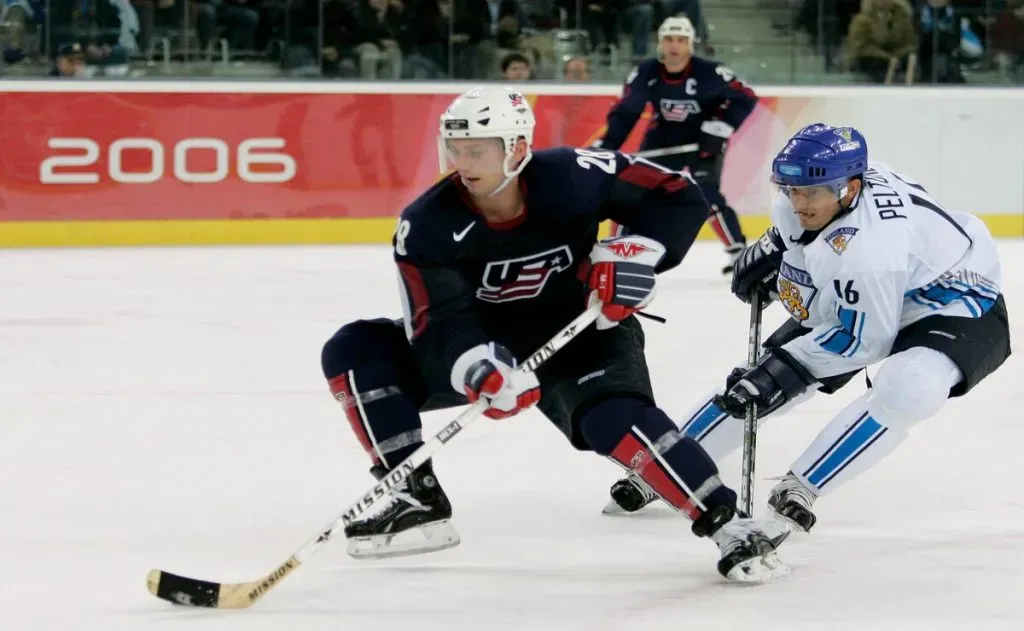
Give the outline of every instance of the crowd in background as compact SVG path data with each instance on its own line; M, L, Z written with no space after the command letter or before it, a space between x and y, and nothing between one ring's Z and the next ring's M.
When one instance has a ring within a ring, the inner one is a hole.
M821 64L820 82L852 81L886 83L1024 83L1024 0L0 0L0 76L113 76L210 75L224 77L319 77L349 79L487 79L579 81L621 80L636 60L656 55L656 27L666 16L684 13L694 22L698 37L697 53L743 67L746 60L754 75L777 59L808 57ZM785 72L747 78L759 82L787 83Z

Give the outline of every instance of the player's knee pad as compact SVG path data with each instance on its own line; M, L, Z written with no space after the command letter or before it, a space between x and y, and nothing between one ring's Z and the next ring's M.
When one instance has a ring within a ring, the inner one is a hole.
M405 459L422 441L418 410L420 403L421 388L416 380L418 369L402 329L389 319L355 321L342 327L324 345L321 356L321 363L331 394L341 404L358 440L374 462L392 466Z
M408 351L409 346L402 329L391 320L382 318L369 320L358 320L344 325L324 344L321 354L321 364L324 375L328 380L358 368L363 369L370 366L370 371L377 374L367 375L379 385L397 382L399 369L395 365Z
M868 409L882 421L894 428L901 422L904 430L916 423L936 415L948 398L950 390L962 378L959 370L949 357L935 350L919 347L914 347L891 356L883 364L874 380L867 401Z
M676 426L664 412L647 401L633 397L615 397L602 400L589 407L579 418L578 425L581 434L592 450L603 455L609 455L634 426L654 441L667 432L677 430Z

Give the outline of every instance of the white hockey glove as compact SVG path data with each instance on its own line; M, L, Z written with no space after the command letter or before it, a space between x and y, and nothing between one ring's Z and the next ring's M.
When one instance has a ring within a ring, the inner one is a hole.
M514 415L538 402L540 398L540 385L535 373L516 371L517 362L509 350L494 341L471 348L461 355L453 366L450 379L453 389L466 395L472 403L483 397L489 402L489 407L484 413L488 418L503 419Z
M641 236L632 235L602 240L596 244L589 257L590 266L587 275L588 292L604 305L596 323L598 329L610 328L647 306L653 299L655 291L655 269L666 253L665 246L652 239Z

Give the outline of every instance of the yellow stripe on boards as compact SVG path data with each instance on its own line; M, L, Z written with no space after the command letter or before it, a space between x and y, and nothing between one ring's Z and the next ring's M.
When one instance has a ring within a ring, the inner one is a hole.
M396 218L256 219L203 220L65 221L26 222L0 222L0 247L75 247L136 246L358 244L389 244L396 224ZM1024 216L1017 214L981 215L995 237L1024 237ZM745 234L751 239L758 237L768 228L768 216L741 216L740 220ZM717 239L710 227L705 224L698 239ZM602 226L600 237L608 236L608 224Z

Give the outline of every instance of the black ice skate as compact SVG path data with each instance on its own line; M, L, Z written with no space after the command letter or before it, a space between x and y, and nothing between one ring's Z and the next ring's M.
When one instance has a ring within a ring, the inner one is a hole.
M711 538L719 548L721 555L717 568L721 575L732 581L744 583L763 583L787 576L791 570L778 558L775 545L770 536L757 520L738 516L733 508L728 506L719 506L701 516L693 525L694 534Z
M811 509L816 498L813 492L800 482L792 473L788 473L771 491L768 501L769 507L782 519L805 532L809 532L816 522L816 517Z
M390 502L385 504L379 513L346 526L345 534L348 539L348 554L356 559L373 558L385 558L438 551L454 547L460 543L461 538L450 522L452 511L450 503L432 470L432 465L429 461L410 475L407 480L392 491ZM387 469L380 464L371 468L371 473L379 480L387 473Z
M615 482L610 489L611 499L601 512L607 515L619 515L636 512L659 498L650 487L639 476L632 474Z
M725 275L732 275L736 261L741 257L745 249L745 245L741 244L727 248L726 253L729 258L729 263L722 268L722 273Z

